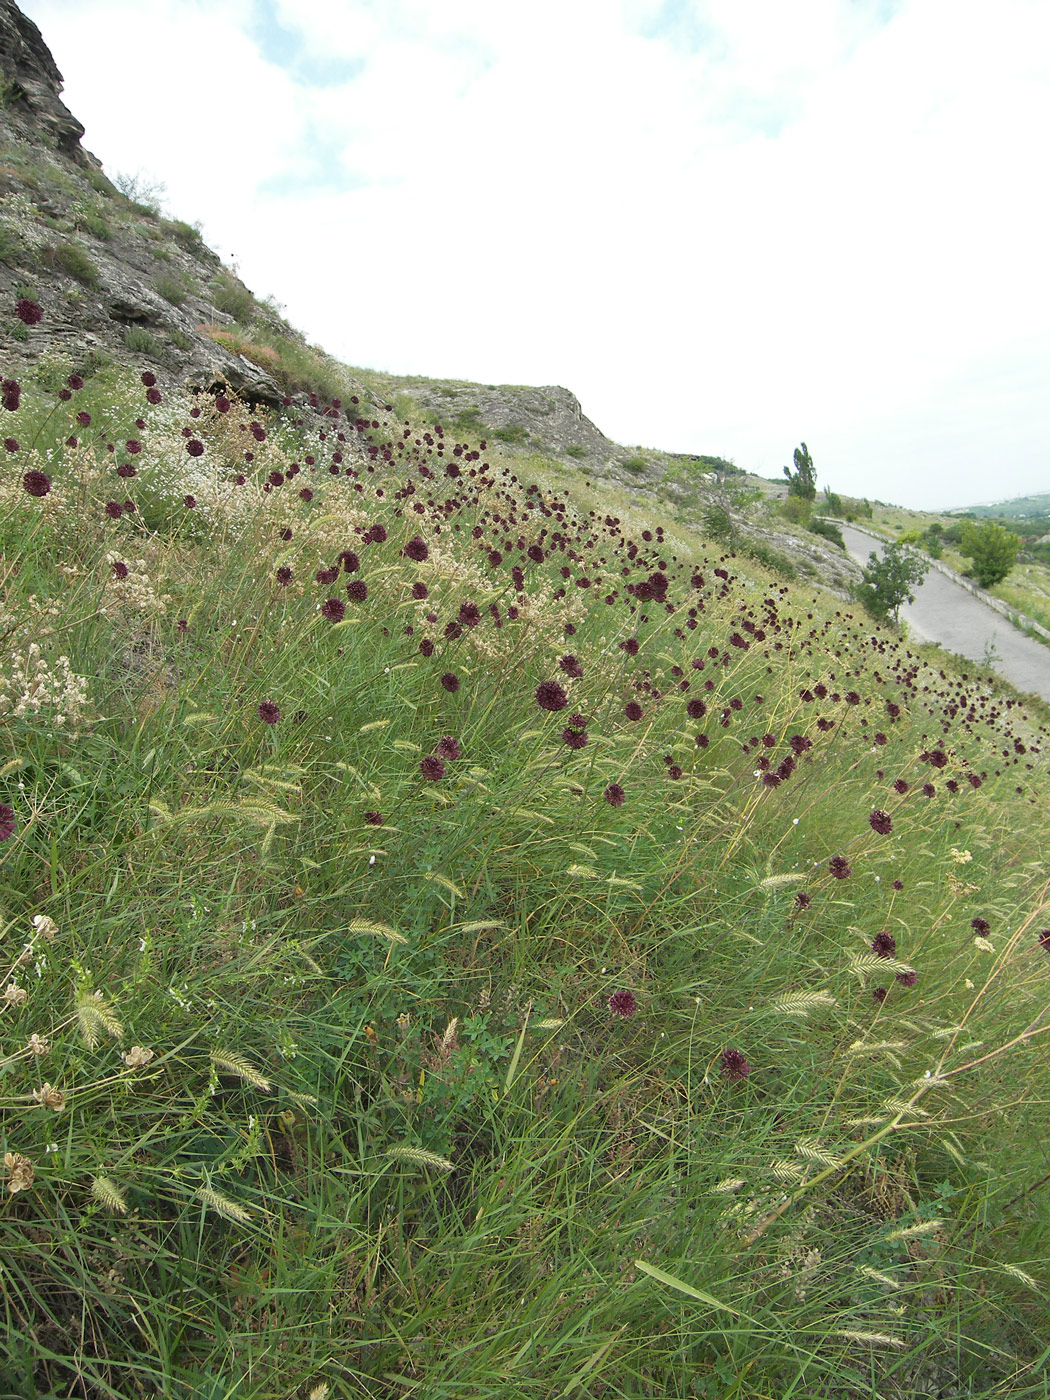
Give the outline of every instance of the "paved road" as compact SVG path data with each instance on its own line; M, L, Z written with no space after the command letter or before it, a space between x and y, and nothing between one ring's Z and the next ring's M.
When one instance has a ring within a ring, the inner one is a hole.
M917 589L915 603L903 607L901 614L915 640L933 642L996 671L1023 692L1036 694L1050 702L1050 647L1034 640L1020 632L979 598L938 571L931 569L922 585ZM867 533L840 524L848 553L860 564L866 565L873 549L881 554L881 546Z

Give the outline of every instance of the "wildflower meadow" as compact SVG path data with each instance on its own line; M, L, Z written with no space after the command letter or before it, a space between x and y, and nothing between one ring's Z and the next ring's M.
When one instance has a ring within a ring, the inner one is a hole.
M1046 735L1035 712L985 675L907 644L829 595L816 596L609 491L556 490L499 446L400 418L380 400L297 398L270 413L219 387L193 393L123 367L91 374L51 359L44 370L4 370L0 416L0 741L1 1391L17 1397L413 1397L1046 1397L1050 1223ZM33 336L35 302L14 311Z

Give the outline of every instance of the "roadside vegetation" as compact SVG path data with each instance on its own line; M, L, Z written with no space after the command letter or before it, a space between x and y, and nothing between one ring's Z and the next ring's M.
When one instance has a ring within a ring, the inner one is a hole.
M3 380L0 828L3 1319L0 1372L11 1396L488 1397L1044 1396L1046 1383L1049 914L1046 889L1044 733L992 678L928 663L891 632L650 515L564 495L477 446L338 396L253 414L226 394L184 397L112 365L89 378Z

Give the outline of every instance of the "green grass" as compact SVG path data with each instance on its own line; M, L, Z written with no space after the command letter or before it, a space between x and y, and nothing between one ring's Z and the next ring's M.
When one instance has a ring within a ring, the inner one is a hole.
M87 249L79 242L68 240L61 241L52 248L44 250L43 255L46 262L73 277L84 285L93 288L100 284L100 270Z
M321 438L280 417L220 411L205 397L147 407L140 379L103 370L61 404L51 361L47 391L27 381L9 429L19 438L18 469L47 471L51 492L33 497L10 472L0 498L5 613L0 794L15 828L0 846L4 947L0 1127L6 1161L0 1236L4 1276L0 1371L12 1395L307 1396L531 1397L1038 1396L1045 1392L1047 1174L1045 805L1044 736L1005 696L751 562L707 557L691 532L561 468L573 498L555 496L556 462L491 463L454 477L384 421L390 459L358 457L346 415ZM112 519L105 503L128 497L139 509ZM327 597L346 604L342 621L319 611Z

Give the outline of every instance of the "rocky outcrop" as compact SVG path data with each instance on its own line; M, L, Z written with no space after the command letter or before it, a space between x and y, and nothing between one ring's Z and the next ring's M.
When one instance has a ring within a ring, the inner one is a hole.
M85 168L101 170L100 162L80 145L85 130L60 99L64 81L37 26L20 11L12 0L0 0L0 70L3 74L3 104L6 109L39 129L64 156Z

